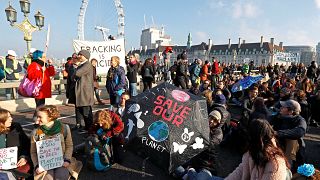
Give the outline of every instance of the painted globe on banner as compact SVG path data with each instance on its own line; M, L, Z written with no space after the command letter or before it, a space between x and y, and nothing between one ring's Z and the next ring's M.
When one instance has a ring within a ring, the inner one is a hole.
M169 128L167 124L162 121L156 121L149 126L148 131L149 136L152 140L157 142L161 142L167 139L169 134Z

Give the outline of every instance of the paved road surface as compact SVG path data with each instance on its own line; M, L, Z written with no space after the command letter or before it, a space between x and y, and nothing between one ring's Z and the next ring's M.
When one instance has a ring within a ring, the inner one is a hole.
M111 169L106 172L100 173L91 171L84 167L80 174L80 179L118 179L116 180L150 179L154 180L159 179L165 179L167 180L172 178L161 170L152 164L149 160L145 161L145 168L143 168L143 161L145 160L140 157L129 151L126 151L124 155L124 161L120 164L115 164ZM320 169L320 129L311 128L308 133L306 137L307 149L307 161L313 164ZM218 175L225 176L233 170L241 160L241 155L225 149L219 150L223 152L219 158ZM28 112L14 113L13 115L13 119L18 122L22 124L27 134L31 133L33 126L32 121L33 111ZM60 120L65 123L72 125L71 126L75 124L74 107L72 106L60 105L62 106L58 106L61 115ZM83 142L83 136L74 131L73 134L73 139L75 146ZM110 107L107 105L94 105L93 111ZM80 159L84 160L82 157L81 153L75 153L74 155ZM105 103L109 103L108 101L104 101Z

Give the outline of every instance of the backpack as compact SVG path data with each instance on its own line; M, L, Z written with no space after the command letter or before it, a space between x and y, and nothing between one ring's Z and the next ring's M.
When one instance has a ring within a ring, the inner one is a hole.
M85 141L85 152L87 161L87 165L89 169L96 171L106 171L111 168L111 167L113 163L113 153L112 142L111 144L112 139L110 138L105 139L107 140L102 140L95 134L91 134L93 135L88 136Z
M150 67L146 67L144 70L143 78L144 77L153 78L153 76L152 76Z

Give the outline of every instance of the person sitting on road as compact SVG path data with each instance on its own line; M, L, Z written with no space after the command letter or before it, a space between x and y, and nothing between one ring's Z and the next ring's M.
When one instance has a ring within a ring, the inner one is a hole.
M17 168L12 171L10 170L7 171L3 170L0 171L4 171L0 173L5 173L10 171L12 173L18 178L26 178L32 174L32 162L30 158L30 140L24 131L19 123L13 121L11 114L8 110L4 109L0 109L0 149L3 148L14 147L18 147L18 157Z
M126 101L130 99L130 93L127 91L123 93L120 98L120 104L119 102L117 109L116 107L115 111L121 118L124 114L125 110Z
M279 115L273 119L271 123L273 127L276 132L276 136L279 140L280 144L284 150L285 154L293 168L293 170L298 166L304 163L304 158L305 144L303 138L306 132L307 126L306 121L303 117L299 115L301 111L300 105L297 101L293 100L288 100L286 101L280 101L281 106Z
M73 148L72 134L68 125L62 123L57 119L60 115L60 114L56 106L50 105L46 105L41 107L37 110L37 123L41 126L33 130L31 134L31 158L34 165L35 166L34 179L69 179L71 176L76 179L78 178L78 175L82 167L82 163L72 158ZM36 145L37 141L49 139L54 138L60 136L62 150L64 161L62 167L56 168L51 170L45 171L39 167L39 163Z
M192 159L191 160L191 161L186 164L182 166L180 166L174 171L173 176L177 177L181 177L185 175L188 176L185 174L189 171L187 170L196 169L202 171L204 171L210 174L212 174L210 173L216 174L215 163L217 156L216 146L219 145L223 138L223 134L222 129L223 123L221 123L222 119L221 113L217 110L213 110L209 115L208 121L209 119L210 137L210 141L209 148L198 155ZM184 168L184 166L189 166L189 169Z
M122 132L124 129L124 124L121 119L119 115L118 116L115 112L105 109L107 110L100 110L95 113L93 126L89 129L89 134L93 134L98 136L101 143L102 142L106 142L107 139L111 138L112 142L113 150L113 154L114 162L120 162L120 158L118 153L119 149L119 145L124 144L124 138Z

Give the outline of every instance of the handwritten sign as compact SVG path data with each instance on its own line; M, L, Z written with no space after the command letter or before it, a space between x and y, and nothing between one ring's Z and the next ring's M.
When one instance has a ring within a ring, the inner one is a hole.
M4 148L0 149L0 169L8 170L9 169L13 169L17 167L17 163L18 149L17 147L10 147L8 148Z
M61 144L61 140L60 137L56 137L56 138L49 139L36 142L37 153L39 165L39 169L41 170L45 170L45 171L57 168L62 166L64 161Z

